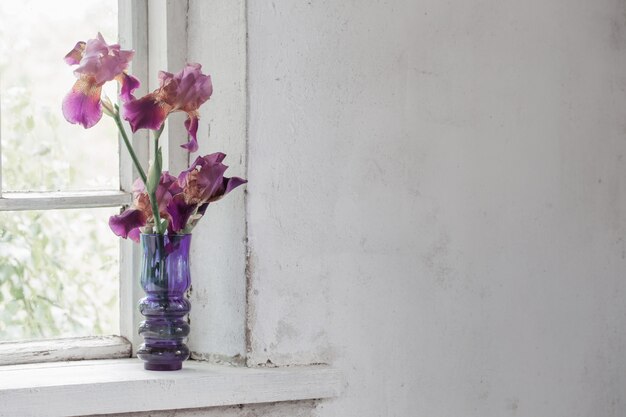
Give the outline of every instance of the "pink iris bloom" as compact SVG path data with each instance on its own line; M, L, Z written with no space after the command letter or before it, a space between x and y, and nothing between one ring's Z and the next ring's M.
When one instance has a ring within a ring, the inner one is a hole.
M185 126L191 138L188 143L181 146L191 152L195 152L198 148L197 138L198 120L198 108L211 97L213 89L210 75L201 74L201 64L187 64L177 75L162 71L159 73L160 87L152 93L138 99L126 102L123 107L124 117L130 124L133 132L143 128L156 130L160 128L169 114L176 111L181 111L187 113L188 117L185 122Z
M198 157L189 169L182 172L178 178L171 175L166 171L162 175L156 193L156 198L161 218L168 220L168 233L185 233L190 231L204 214L209 204L220 199L237 187L248 181L237 177L228 178L223 176L228 166L221 164L226 155L222 153L215 153L202 157ZM149 197L141 180L137 180L134 185L133 192L134 197L132 206L119 215L110 217L109 222L110 227L116 235L138 241L141 233L141 228L154 223Z
M78 42L75 46L65 57L65 62L69 65L79 65L73 72L78 79L69 94L64 98L62 107L65 118L71 123L80 124L85 128L89 128L95 125L102 117L101 93L102 87L108 81L117 80L121 85L121 91L120 95L123 101L134 100L132 93L140 84L137 79L125 73L134 54L132 50L122 50L118 44L108 45L99 32L96 39L91 39L86 42Z
M109 220L109 225L113 232L117 235L124 238L129 238L138 242L142 228L150 223L154 225L154 218L150 201L144 185L141 179L137 179L133 185L133 202L132 206L119 215L111 216ZM166 171L162 173L156 193L156 198L158 205L160 218L168 220L171 224L172 220L167 208L168 205L172 199L174 194L182 192L182 190L177 184L177 178Z

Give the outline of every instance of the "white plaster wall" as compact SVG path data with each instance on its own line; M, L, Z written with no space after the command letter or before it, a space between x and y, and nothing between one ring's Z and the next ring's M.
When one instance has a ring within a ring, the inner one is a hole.
M248 364L329 362L345 371L347 384L343 397L330 401L141 414L177 416L458 417L621 417L626 415L626 258L623 181L626 146L626 6L622 0L482 1L399 0L255 1L241 2L190 0L188 55L211 69L218 92L204 113L200 133L202 152L221 148L238 157L234 170L244 174L247 125L247 229L250 251ZM242 195L222 201L195 238L195 259L213 259L193 274L210 277L203 296L194 294L194 315L209 324L191 340L205 354L235 354L242 351L245 292L243 277L243 199ZM247 64L241 36L247 30Z
M246 315L246 244L245 187L241 187L220 202L210 206L205 217L194 230L191 265L192 269L193 290L191 295L192 309L190 315L192 330L189 343L193 358L220 362L224 361L242 363L246 353L245 333ZM245 2L241 0L199 0L187 2L187 27L176 28L181 31L187 30L188 41L187 46L188 61L201 63L204 71L212 75L214 90L212 97L201 110L198 132L199 152L192 155L192 162L197 156L220 151L228 154L224 164L230 165L226 175L245 177L246 155L246 45Z
M344 370L348 380L344 397L320 404L315 412L321 417L434 416L618 417L626 415L626 294L624 160L626 149L626 8L621 0L482 0L309 1L277 0L247 2L249 103L248 230L251 251L250 336L249 364L330 362Z

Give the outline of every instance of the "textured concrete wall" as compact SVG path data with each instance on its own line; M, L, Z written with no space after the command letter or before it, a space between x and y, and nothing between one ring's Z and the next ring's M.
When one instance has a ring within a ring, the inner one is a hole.
M249 179L248 228L252 253L251 364L330 362L346 371L349 386L343 398L321 404L317 411L321 417L434 416L554 416L626 416L626 292L624 166L626 122L626 63L625 2L616 0L445 1L436 0L358 1L248 1Z

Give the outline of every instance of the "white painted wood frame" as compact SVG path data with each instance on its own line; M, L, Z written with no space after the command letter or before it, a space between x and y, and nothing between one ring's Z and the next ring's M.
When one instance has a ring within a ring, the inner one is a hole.
M149 87L145 81L149 77L148 56L148 0L118 0L119 24L119 40L122 48L135 50L135 55L128 71L143 82L140 88L135 92L136 96L142 96L150 92ZM122 240L120 250L120 334L130 341L134 352L142 341L137 332L138 326L142 319L137 309L137 302L144 295L137 276L140 265L140 246L130 240ZM128 153L120 138L120 165L121 189L127 192L131 192L132 186L138 174ZM149 160L149 139L147 130L143 129L132 135L127 131L140 163L146 168Z
M139 254L137 246L128 241L122 241L120 247L120 336L88 337L69 338L31 342L8 342L0 343L0 364L32 362L36 360L72 360L81 357L86 359L101 358L115 358L126 355L130 345L127 339L137 344L136 332L138 321L135 303L141 293L137 280L133 278L138 270ZM137 175L130 158L120 138L120 190L103 191L57 192L1 192L1 164L0 167L0 211L73 209L124 206L130 204L132 184ZM136 49L136 54L130 70L136 76L141 79L147 79L148 69L148 37L147 0L136 0L132 1L118 0L118 7L120 44L125 48ZM143 131L130 136L140 162L146 167L148 162L148 147L147 134ZM148 91L145 85L138 90L136 94L144 94ZM43 344L48 345L47 349L42 349ZM45 354L36 353L45 350Z
M159 70L178 72L188 60L189 25L193 25L195 38L203 31L205 19L213 27L202 36L216 40L209 49L194 47L192 60L202 63L205 72L214 73L220 86L219 92L203 110L199 129L200 155L218 150L227 152L231 175L246 176L246 46L245 3L239 1L213 11L210 17L192 14L205 9L201 4L188 1L156 0L118 0L119 26L119 42L123 48L136 50L129 71L143 82L135 94L141 96L158 87L157 75ZM246 261L245 196L244 192L235 194L211 209L210 215L197 229L192 249L193 305L191 319L195 314L203 319L194 323L190 343L193 358L220 362L243 363L246 355ZM54 209L122 206L130 203L132 184L138 175L123 144L120 139L120 191L56 193L8 193L3 197L0 193L0 210ZM139 246L132 241L120 240L120 335L129 340L135 352L141 341L136 329L142 318L137 309L137 301L144 295L137 278L140 261ZM169 118L161 142L164 149L164 167L176 173L188 167L190 155L179 146L189 140L184 125L185 113L178 113ZM133 134L126 129L140 162L147 167L152 151L147 129ZM207 252L211 254L211 262L207 262ZM210 302L199 302L206 297Z
M130 343L125 338L118 336L89 336L77 338L65 338L19 342L0 342L0 365L11 365L63 361L124 358L128 358L131 353Z
M192 358L217 362L241 363L247 361L246 325L249 306L246 299L247 289L247 229L246 196L250 183L233 192L217 204L210 206L206 215L195 229L191 251L192 292L190 297L192 308L190 315L192 329L189 340ZM204 72L211 74L214 87L212 98L201 108L198 132L199 152L191 156L208 154L219 151L227 155L224 163L229 166L226 176L237 176L247 178L247 29L245 0L189 0L189 7L187 27L187 52L189 61L202 64Z
M135 50L135 55L129 71L143 83L136 93L138 97L158 88L158 71L163 70L178 71L186 62L186 34L187 1L153 0L140 0L134 1L118 0L120 44L123 48ZM137 302L144 295L137 277L140 265L140 248L136 243L124 240L121 245L120 254L120 322L121 335L130 340L135 353L142 340L136 332L142 318L137 309ZM184 114L173 114L168 119L159 143L163 149L164 169L176 173L188 168L189 153L179 146L187 142L187 133L184 127ZM154 144L148 130L143 129L129 136L139 160L146 169L154 151ZM120 158L121 188L129 193L138 175L122 142L120 140ZM168 31L168 27L176 29Z
M131 196L128 192L118 191L86 191L82 192L3 192L0 199L0 211L43 210L109 207L122 206L131 203Z
M246 36L245 3L240 0L229 2L201 2L186 0L148 0L146 5L148 17L139 17L133 21L147 20L147 39L148 61L147 74L140 79L148 81L148 91L158 88L158 74L160 70L176 73L188 62L197 62L203 65L203 72L211 74L216 88L211 100L202 107L198 132L199 151L191 155L179 146L187 142L188 136L184 126L185 114L180 112L169 115L161 141L164 153L164 167L175 174L188 167L191 158L221 150L228 155L225 163L230 166L228 175L246 177L246 133L247 113L246 80ZM189 340L192 358L217 362L244 363L246 354L246 266L245 191L239 190L216 205L211 206L207 215L194 231L191 255L192 291L190 297L192 304L190 316L192 330ZM121 334L132 340L135 347L139 341L135 336L136 324ZM149 156L154 152L152 141L146 138L139 140L150 144ZM137 55L135 60L144 59L145 55ZM139 54L139 46L133 47Z
M2 83L2 79L0 77L0 199L2 196L2 148L1 143L2 137L1 139L1 134L2 128L1 130L2 122L1 124L2 116L1 93L2 89L1 87Z
M149 90L153 91L159 87L158 75L160 71L165 71L175 73L181 70L187 62L187 16L189 4L188 0L148 0L148 49L150 53L148 57L148 75L145 79L148 83ZM163 152L163 162L164 170L168 170L175 175L189 167L189 152L179 146L188 142L188 135L184 125L186 114L182 112L176 112L169 115L160 142ZM150 156L154 152L152 140L150 142Z
M146 371L137 364L137 359L112 360L23 365L0 367L0 417L78 416L145 411L181 409L328 398L338 396L344 388L343 376L338 370L325 366L313 366L277 368L248 368L213 365L196 361L186 362L182 370L175 372L160 372Z

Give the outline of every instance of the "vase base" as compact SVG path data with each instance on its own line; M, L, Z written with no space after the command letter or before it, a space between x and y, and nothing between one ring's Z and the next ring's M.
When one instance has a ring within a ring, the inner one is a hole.
M146 363L148 362L144 363L144 369L146 370L157 371L174 371L182 369L182 362L165 364L167 363Z

